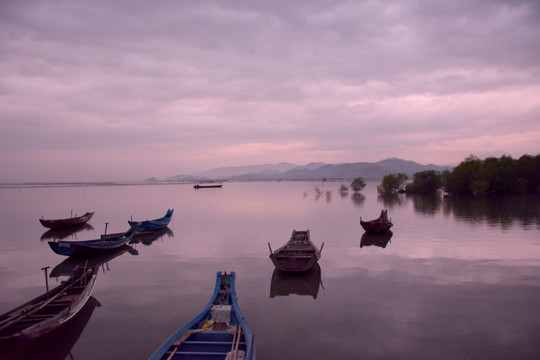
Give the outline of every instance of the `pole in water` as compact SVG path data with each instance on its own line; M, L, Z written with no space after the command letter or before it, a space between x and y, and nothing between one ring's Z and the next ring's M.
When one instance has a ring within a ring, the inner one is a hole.
M50 266L45 267L40 269L45 271L46 288L47 294L47 299L48 297L49 288L48 285L48 277L47 275L48 271L47 271Z

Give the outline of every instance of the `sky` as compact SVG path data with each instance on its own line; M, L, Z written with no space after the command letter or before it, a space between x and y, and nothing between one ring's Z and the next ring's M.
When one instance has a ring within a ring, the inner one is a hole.
M0 0L0 182L108 181L164 178L180 174L192 174L220 167L286 162L303 165L313 162L335 163L372 162L395 156L423 164L457 165L468 156L535 155L540 153L540 0L458 0L342 1L338 0L260 1L190 1L184 0L128 1Z

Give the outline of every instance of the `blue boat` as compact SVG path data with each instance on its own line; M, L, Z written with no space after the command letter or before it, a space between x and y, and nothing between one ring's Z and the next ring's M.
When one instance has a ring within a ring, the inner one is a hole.
M217 272L216 281L214 292L209 302L203 310L194 318L174 333L168 340L164 342L150 358L150 360L167 359L212 359L229 360L236 359L255 360L256 356L254 340L254 336L248 326L241 312L237 302L235 286L235 272L228 273Z
M48 241L49 245L54 252L60 255L69 256L89 256L104 253L121 247L128 243L137 229L135 227L131 227L127 232L120 234L116 234L111 236L107 235L102 235L100 239L81 241Z
M138 221L140 222L134 221L127 221L131 227L136 226L136 231L139 232L150 231L154 231L162 229L166 227L171 221L174 209L168 209L164 217L152 220Z

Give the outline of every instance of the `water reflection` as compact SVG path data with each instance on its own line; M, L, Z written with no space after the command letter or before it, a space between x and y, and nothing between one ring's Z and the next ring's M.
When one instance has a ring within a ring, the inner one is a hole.
M388 194L386 195L378 195L377 198L378 201L383 203L386 208L388 208L392 209L397 206L402 207L405 203L405 197L399 194Z
M133 237L130 241L130 244L142 243L143 245L148 246L152 244L155 240L161 239L165 236L170 237L174 237L173 231L167 227L156 231L151 231L141 232L135 233Z
M405 197L412 200L414 209L416 212L428 215L432 215L436 214L441 207L442 201L443 201L442 197L438 194L432 195L406 195Z
M365 202L366 198L363 194L359 193L354 193L351 195L351 199L353 203L357 206L363 206L361 205Z
M302 272L288 272L275 268L272 275L270 293L270 297L273 298L277 296L302 295L312 296L316 300L320 286L322 286L321 279L321 269L319 264L315 263L310 270Z
M516 196L508 196L486 197L479 198L473 197L455 197L442 200L442 208L445 215L453 214L456 219L472 222L486 222L492 225L496 225L500 224L503 228L511 226L513 222L518 222L523 226L540 225L540 197L535 195L520 195Z
M387 244L391 241L393 234L390 230L383 233L368 233L366 232L362 235L360 243L360 248L367 246L377 246L382 248L386 248Z
M1 316L0 325L0 360L7 359L65 359L81 335L95 308L102 305L92 296L99 268L103 266L103 271L109 270L108 263L112 260L126 253L133 255L138 255L137 251L128 244L106 253L84 258L69 257L54 267L49 277L70 276L69 280L65 281L50 291L46 277L46 293L16 308Z
M77 239L77 233L84 231L93 231L94 227L88 223L82 224L74 227L59 229L53 229L49 230L42 234L40 241L51 240L61 240L66 238L70 236L73 238Z
M20 338L12 339L4 339L0 340L0 360L21 360L26 359L55 360L66 359L69 355L72 359L71 350L78 340L92 315L95 308L101 306L98 300L91 295L86 303L77 314L67 321L56 327L49 332L41 336L34 339L24 339Z
M114 259L126 253L130 253L132 255L138 255L137 250L127 244L123 246L108 252L89 257L69 257L54 267L50 274L50 277L68 276L69 275L78 268L87 267L94 268L96 272L101 266L106 265L106 270L110 270L107 264Z

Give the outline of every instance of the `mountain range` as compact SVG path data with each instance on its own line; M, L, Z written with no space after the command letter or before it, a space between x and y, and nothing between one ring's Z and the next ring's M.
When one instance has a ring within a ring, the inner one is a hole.
M367 179L374 178L381 178L388 174L397 173L404 173L411 177L414 173L427 170L434 170L438 171L451 170L452 166L440 166L431 164L425 165L419 164L413 161L404 160L397 158L391 158L372 163L366 162L335 164L327 164L316 162L301 166L285 162L277 164L268 164L232 167L223 167L196 174L188 175L178 175L165 179L169 181L210 180L275 180L279 179L288 180L319 179L353 179L357 177L362 177Z

